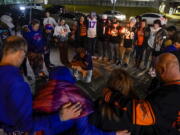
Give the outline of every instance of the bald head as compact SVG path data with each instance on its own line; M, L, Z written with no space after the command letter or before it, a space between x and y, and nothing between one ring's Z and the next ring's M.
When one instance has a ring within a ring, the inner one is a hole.
M156 65L156 71L160 78L165 82L173 81L178 80L180 79L180 67L179 62L176 56L170 53L165 53L161 55L157 58Z

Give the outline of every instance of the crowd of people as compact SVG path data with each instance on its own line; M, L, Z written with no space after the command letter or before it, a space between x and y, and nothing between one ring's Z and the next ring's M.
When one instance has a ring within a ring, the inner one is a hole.
M31 66L37 79L41 75L45 75L43 71L43 63L44 61L46 66L49 72L54 66L50 60L50 48L55 44L58 46L60 54L60 60L63 65L70 67L74 67L84 73L88 71L88 79L84 79L87 83L91 82L93 66L92 63L92 59L96 59L113 64L119 65L126 68L129 66L129 61L132 60L135 67L139 69L143 69L150 72L148 73L153 77L155 77L154 63L157 56L163 52L179 50L179 46L175 45L173 49L171 45L179 39L174 37L179 35L175 26L166 27L166 24L161 25L161 20L155 20L152 26L149 26L146 21L139 16L135 18L131 17L127 23L123 23L118 21L116 17L110 19L104 14L98 19L95 12L90 13L88 17L81 16L78 21L74 21L70 27L63 18L58 19L58 23L53 17L52 18L49 12L45 12L45 17L43 22L38 22L40 21L34 19L29 25L25 25L20 32L17 32L17 34L23 36L26 40L28 44L28 59ZM13 30L14 26L12 22L13 21L11 17L7 15L3 15L1 18L1 44L8 36L16 34ZM83 62L77 68L77 62L75 66L71 65L75 62L71 62L68 56L68 49L70 45L78 50L80 48L85 50L85 57L77 60ZM25 75L27 76L26 60L25 58L22 68ZM83 64L86 67L82 67Z
M106 14L97 19L95 12L91 12L88 17L81 16L78 21L69 26L62 17L57 22L47 11L43 23L33 19L31 23L22 27L21 32L15 32L12 18L7 15L1 16L0 21L0 111L0 129L4 130L4 134L13 135L33 134L38 135L58 135L75 127L75 131L71 134L86 135L179 135L180 133L180 71L180 33L175 26L162 26L160 20L155 20L152 26L147 25L147 22L139 16L135 18L133 17L126 23L119 22L116 18L109 19ZM106 84L106 87L102 89L103 96L94 103L89 98L80 88L76 86L76 81L82 81L86 83L91 83L93 75L93 60L115 64L118 68L113 70ZM124 70L130 66L132 59L135 68L146 70L152 78L151 90L145 99L139 99L134 86L135 80ZM32 97L31 89L28 83L24 80L23 76L32 79L28 76L27 69L27 60L28 60L37 81L44 77L48 78L48 82L40 89L36 93L34 97ZM50 58L51 48L54 44L58 47L60 55L61 66L54 66ZM68 50L70 47L75 48L75 56L70 61ZM42 69L44 63L49 73L49 78Z

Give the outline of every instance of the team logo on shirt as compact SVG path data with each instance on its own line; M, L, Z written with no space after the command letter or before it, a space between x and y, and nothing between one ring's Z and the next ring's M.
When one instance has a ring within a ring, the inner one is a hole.
M40 41L42 38L42 36L38 33L37 33L33 36L33 40Z
M89 28L95 28L96 27L96 23L98 22L94 21L89 21L88 29Z

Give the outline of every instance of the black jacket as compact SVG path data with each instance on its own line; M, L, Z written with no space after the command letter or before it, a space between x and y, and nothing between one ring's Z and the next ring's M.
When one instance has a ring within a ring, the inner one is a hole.
M174 85L176 84L172 85L163 86L153 92L145 99L147 100L151 103L152 107L155 112L156 118L156 124L155 126L159 133L159 135L179 135L180 133L180 131L178 134L177 130L172 128L172 123L176 121L176 116L177 118L178 111L180 111L180 85Z
M132 100L123 96L118 94L118 99L120 100L115 100L122 106L120 107L125 107L126 105L127 111L123 111L112 103L111 99L109 103L107 103L102 100L98 101L98 106L96 106L96 112L91 115L90 116L90 123L101 129L105 131L114 131L128 129L132 134L133 135L180 135L180 132L177 131L177 129L172 127L172 123L176 121L176 118L180 109L180 85L171 85L167 86L162 86L154 91L153 90L152 94L147 97L145 101L149 101L149 102L152 107L156 119L155 124L149 126L145 126L133 125L132 115L134 111L133 107L132 106ZM116 121L103 116L102 114L104 106L105 108L109 107L114 111L117 116L119 116L119 121ZM112 94L112 99L117 99L116 96L117 94Z

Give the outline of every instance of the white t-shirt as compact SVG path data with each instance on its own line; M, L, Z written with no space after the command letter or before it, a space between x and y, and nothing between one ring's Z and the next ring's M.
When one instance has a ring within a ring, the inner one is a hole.
M150 46L153 50L154 48L154 43L156 34L161 28L161 27L157 29L155 29L152 27L149 29L151 30L149 40L148 38L148 42L149 48Z
M62 26L56 26L54 30L54 34L52 35L59 37L61 41L62 39L63 41L68 39L68 34L71 32L69 26L66 24Z
M91 38L95 38L97 34L97 19L95 18L92 19L88 18L88 26L87 33L87 37Z
M54 18L52 17L47 17L49 18L44 18L43 23L44 26L48 24L49 24L53 27L57 26L58 25Z

